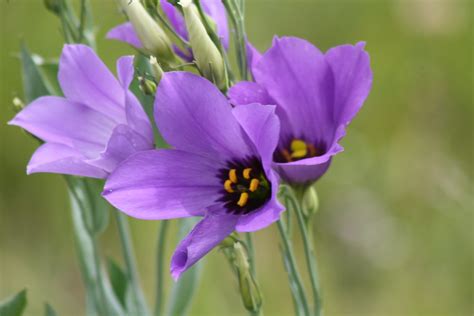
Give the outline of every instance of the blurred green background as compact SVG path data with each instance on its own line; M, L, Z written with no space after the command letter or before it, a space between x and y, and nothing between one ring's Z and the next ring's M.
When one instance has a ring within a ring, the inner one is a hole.
M343 143L346 151L336 157L330 170L317 185L321 203L314 227L327 315L473 315L473 120L473 6L471 1L441 0L346 0L276 1L248 0L246 28L250 39L261 51L268 47L274 34L304 37L323 50L341 44L365 40L372 59L374 85L368 100L350 127ZM19 129L5 124L13 115L11 98L23 92L18 55L20 41L24 40L32 51L46 57L57 57L61 52L62 40L58 20L43 8L41 0L1 0L0 5L0 145L0 298L27 287L29 300L27 315L41 314L45 300L52 304L60 315L82 315L84 311L84 295L75 250L67 193L61 176L47 174L25 175L25 167L37 144ZM238 296L236 283L222 254L215 250L205 258L205 269L191 315L246 315ZM264 311L266 315L291 315L293 310L286 277L279 254L279 239L274 227L255 233L259 279L264 293ZM140 271L147 297L151 301L154 294L154 254L158 223L131 219ZM116 57L134 52L124 44L103 39L106 31L123 20L113 0L94 1L100 55L112 68ZM120 260L117 234L112 224L101 240L104 254ZM168 246L167 262L175 245L174 239Z

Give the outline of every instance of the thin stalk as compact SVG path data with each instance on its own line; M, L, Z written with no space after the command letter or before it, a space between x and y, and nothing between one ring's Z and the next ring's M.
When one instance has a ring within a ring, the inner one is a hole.
M298 219L298 223L303 241L306 263L309 275L310 275L311 286L313 294L313 303L314 315L318 316L322 315L322 301L320 293L320 288L318 271L316 257L315 253L313 240L308 232L308 229L305 222L303 213L300 205L291 189L290 188L289 200L292 204Z
M248 72L246 48L246 39L244 21L244 14L243 9L244 5L242 0L238 6L234 0L224 0L223 2L226 8L231 20L235 30L235 34L237 63L239 68L240 76L242 80L248 80Z
M120 211L116 210L114 213L116 218L119 235L122 246L123 256L127 273L128 278L133 290L134 302L136 305L135 310L143 312L148 314L148 310L144 296L141 288L140 283L135 256L131 239L130 234L128 222L126 216Z
M302 303L298 308L303 315L309 315L309 309L304 289L301 278L297 266L296 261L291 242L286 233L284 225L280 219L277 224L280 235L283 242L283 252L288 270L288 276L292 284L294 284L294 288L295 292L292 292L294 296L294 300Z
M254 247L253 240L251 233L246 233L245 236L246 240L246 244L248 252L249 258L248 257L250 268L250 270L254 278L256 277L255 256L255 251Z
M99 312L103 308L105 309L106 315L110 315L111 311L107 299L106 291L103 284L102 279L103 279L98 246L98 241L96 236L91 236L92 242L91 244L93 248L93 254L94 259L93 259L96 272L96 277L94 281L98 287L99 302L97 308L99 308Z
M156 270L157 276L156 290L155 305L155 313L154 311L155 316L161 316L163 311L164 304L164 286L163 282L164 268L164 261L165 257L164 254L166 243L166 239L168 227L168 221L164 220L165 221L161 221L159 228L157 248L157 272Z

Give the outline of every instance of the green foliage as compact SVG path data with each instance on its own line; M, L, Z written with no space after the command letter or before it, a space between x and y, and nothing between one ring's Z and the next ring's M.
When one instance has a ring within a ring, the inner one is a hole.
M126 305L126 297L128 286L128 279L126 274L122 268L113 260L109 258L108 261L108 270L109 276L114 293L124 308Z
M22 291L13 296L9 297L4 300L0 302L0 316L20 316L22 315L27 303L26 290L22 290Z
M28 50L25 44L23 42L21 49L21 57L22 69L23 83L25 98L28 103L39 97L52 94L52 91L49 90L45 83L45 79L41 73L39 69L32 56Z

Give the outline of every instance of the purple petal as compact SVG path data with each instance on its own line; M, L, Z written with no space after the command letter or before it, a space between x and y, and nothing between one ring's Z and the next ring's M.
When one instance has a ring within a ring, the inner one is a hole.
M128 125L136 131L134 132L141 134L147 141L150 145L153 144L153 130L149 119L142 106L134 94L128 90L129 87L134 77L134 71L133 56L123 56L117 62L117 72L119 80L124 90L125 96L125 112Z
M273 159L273 154L279 141L280 124L279 120L275 113L275 106L269 105L263 105L254 103L234 108L232 112L246 133L252 141L260 155L265 172L269 172L270 166Z
M115 27L108 32L106 36L107 39L112 39L121 41L127 43L132 46L138 49L144 48L136 33L131 22L126 22Z
M125 97L123 89L117 80L89 46L75 44L73 45L65 45L60 59L58 76L61 87L66 98L72 101L84 104L91 108L112 118L118 123L125 123L126 121L124 109Z
M331 71L322 53L310 43L301 39L289 37L275 39L273 45L264 55L254 70L256 81L263 86L278 105L286 113L287 119L281 121L283 136L300 137L304 136L312 141L320 141L322 137L327 143L334 133L334 125L332 117L332 97L333 89Z
M201 156L177 150L166 150L162 149L140 152L132 156L121 164L107 179L103 195L110 203L127 214L133 217L152 220L185 217L199 215L203 215L206 208L211 205L220 197L222 185L216 175L221 166L210 160Z
M153 146L149 141L126 125L118 125L114 130L108 142L106 149L102 152L98 158L87 161L90 164L104 170L109 173L113 172L120 163L135 153L141 151L149 150L153 148Z
M164 12L173 28L183 39L188 40L188 35L185 23L184 18L177 8L166 0L160 0L160 5L163 11Z
M247 136L243 131L232 113L232 108L223 94L208 80L188 72L167 72L163 76L158 87L155 102L155 120L163 137L169 144L178 149L200 154L219 161L242 158L256 153L249 144Z
M359 43L356 45L344 45L332 48L326 54L326 59L331 67L335 83L334 120L341 124L348 124L359 110L366 99L371 89L372 83L372 72L370 66L370 57L364 49L365 43Z
M97 178L104 178L108 175L104 171L99 168L90 165L84 162L85 158L81 153L74 149L65 145L53 143L45 143L36 150L28 164L27 169L27 174L43 172L65 174Z
M253 76L254 67L255 68L258 63L261 59L262 58L262 54L248 41L246 43L247 58L248 66Z
M269 104L267 105L275 104L275 103L262 86L257 83L245 81L241 81L231 87L227 93L228 97L230 101L233 105L244 105L252 103Z
M107 117L81 104L72 102L60 97L49 96L39 98L34 101L19 113L9 123L23 128L32 134L47 142L63 144L82 152L91 158L94 157L104 149L115 125L115 123Z
M150 121L142 106L136 97L132 92L128 91L126 93L126 112L127 122L130 127L137 133L141 134L146 140L150 146L154 144L154 140L153 129Z
M236 230L240 232L250 232L259 230L264 228L279 220L281 212L283 212L284 208L277 199L277 195L279 186L279 182L277 176L274 172L270 170L267 174L267 176L271 184L272 193L271 198L268 202L259 209L252 212L246 215L240 216L238 222L236 226Z
M229 35L228 24L227 20L226 11L222 1L216 0L200 0L204 11L216 24L217 32L218 37L220 38L225 49L228 49L229 45Z
M116 64L117 72L117 76L120 84L122 85L123 89L128 90L129 87L134 78L134 56L123 56L118 59Z
M234 231L238 216L226 214L222 214L219 212L207 214L205 218L198 223L183 241L180 242L171 260L171 274L174 279L177 280L183 272L184 272L220 243L225 238Z

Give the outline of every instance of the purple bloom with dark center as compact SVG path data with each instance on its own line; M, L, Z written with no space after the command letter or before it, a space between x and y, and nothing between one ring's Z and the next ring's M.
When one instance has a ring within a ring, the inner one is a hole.
M54 96L47 96L36 99L15 116L8 124L21 127L45 142L36 151L28 164L27 173L48 172L99 178L105 178L123 160L135 152L153 148L153 132L149 119L135 96L128 89L134 75L133 56L122 57L117 62L118 81L90 47L82 45L65 45L60 59L58 78L64 97Z
M216 24L216 31L225 49L227 49L229 44L229 32L225 8L221 0L201 0L201 4L204 11ZM167 0L160 0L160 4L161 8L167 17L171 25L177 34L181 36L183 39L188 40L188 34L183 16L179 10ZM114 39L125 42L138 49L142 49L142 44L130 22L126 22L111 29L107 34L107 38ZM192 62L193 58L192 50L190 49L183 50L174 45L174 52L186 61Z
M281 128L278 146L273 156L275 168L284 180L293 183L305 183L315 181L323 175L329 167L332 157L344 149L338 143L345 134L346 127L359 110L367 97L372 86L372 74L369 57L364 49L365 43L338 46L330 49L324 54L309 42L298 38L285 37L274 39L272 46L263 56L253 49L251 53L251 67L255 82L240 82L230 89L228 95L233 105L242 105L251 103L272 104L278 105L276 111L280 119Z
M277 200L278 180L271 168L272 157L278 141L279 121L272 106L253 104L233 109L224 95L206 79L187 72L170 72L164 74L157 89L155 105L155 119L162 136L174 148L154 150L137 153L125 161L111 174L106 183L103 195L112 204L130 216L143 219L158 220L195 216L204 217L178 246L172 258L171 273L176 280L185 271L235 230L242 232L259 230L278 220L283 208Z

